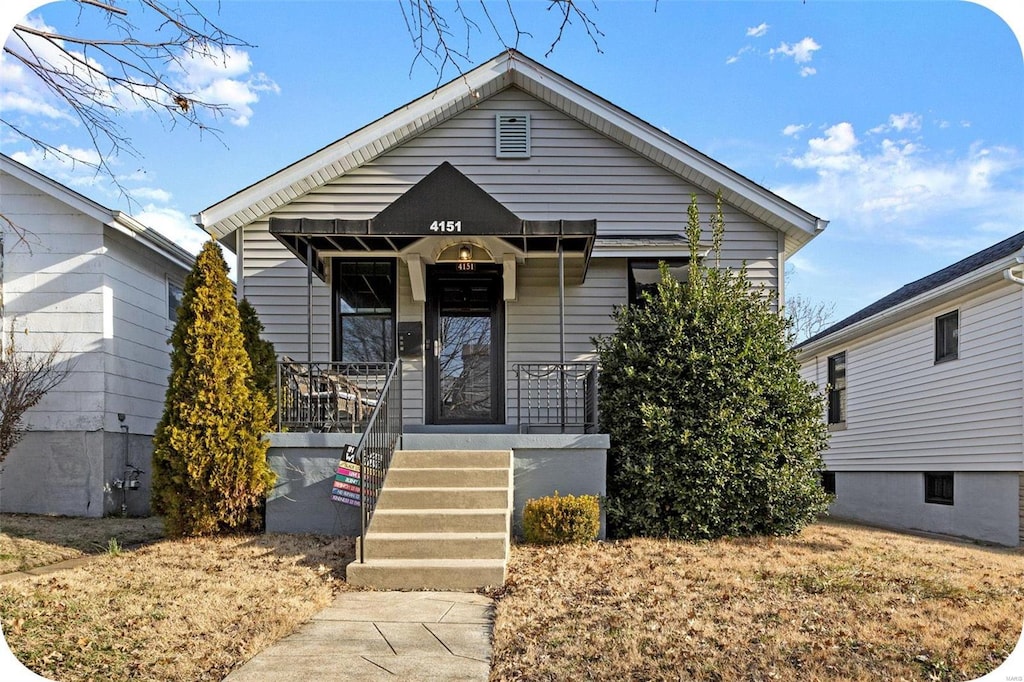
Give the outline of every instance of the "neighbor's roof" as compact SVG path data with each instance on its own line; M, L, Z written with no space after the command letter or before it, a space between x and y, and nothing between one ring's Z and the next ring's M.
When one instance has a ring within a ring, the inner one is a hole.
M966 277L975 273L984 274L996 274L1013 263L1013 259L1024 246L1024 232L1021 232L936 272L908 284L860 310L797 345L795 350L802 351L838 340L831 337L850 336L839 334L845 330L852 330L859 325L866 327L868 322L917 299L923 299L958 280L965 279L959 284L966 285L971 278Z
M194 256L162 235L123 212L107 208L93 201L55 180L32 169L4 154L0 154L0 171L7 174L52 197L85 215L140 242L149 249L161 255L187 270L191 268L194 262Z
M509 49L469 72L395 111L201 211L194 217L198 225L220 240L239 228L265 216L293 200L373 160L507 88L515 86L562 113L599 132L709 193L721 191L725 202L786 234L786 255L794 253L826 227L827 223L662 131L516 51Z

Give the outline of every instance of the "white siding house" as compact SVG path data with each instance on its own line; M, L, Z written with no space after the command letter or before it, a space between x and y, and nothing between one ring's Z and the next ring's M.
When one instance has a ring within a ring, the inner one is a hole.
M797 346L804 376L827 391L831 443L824 456L828 477L834 477L836 499L831 510L834 515L890 526L961 536L1007 545L1024 543L1024 282L1021 278L1024 233L1020 233L946 268L907 285Z
M301 363L346 365L361 360L401 361L404 447L502 447L516 451L516 509L527 494L603 493L605 436L596 432L593 337L613 332L612 312L648 281L659 259L682 268L690 255L684 236L691 197L695 195L707 221L721 192L726 228L721 265L738 268L745 262L753 282L781 295L785 260L823 230L826 222L512 49L443 86L199 212L196 222L237 254L238 292L253 304L278 352ZM302 491L285 483L277 499L299 500ZM571 460L566 448L587 451L589 460ZM296 506L303 523L321 513ZM280 466L281 482L300 468ZM299 438L297 433L285 433L271 443ZM276 506L274 497L268 507L268 528ZM327 444L331 432L311 441ZM315 476L300 485L315 488ZM321 517L334 522L329 508Z
M162 411L169 366L169 339L175 291L179 291L193 262L191 255L121 212L109 210L6 156L0 155L0 214L16 228L4 223L0 268L0 312L3 324L3 343L8 344L11 330L17 351L45 351L58 346L60 362L71 368L70 375L24 416L29 432L4 462L0 480L0 511L93 516L123 511L136 515L148 512L151 438ZM119 482L135 479L140 483L126 486Z

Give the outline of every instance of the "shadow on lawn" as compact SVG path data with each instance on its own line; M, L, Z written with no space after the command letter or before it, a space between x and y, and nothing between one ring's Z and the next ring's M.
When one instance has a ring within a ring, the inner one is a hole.
M296 559L298 564L315 570L322 566L328 569L332 577L336 580L344 582L346 575L346 567L355 560L355 545L357 538L345 536L333 536L306 534L287 534L271 533L253 537L244 544L262 549L279 557Z

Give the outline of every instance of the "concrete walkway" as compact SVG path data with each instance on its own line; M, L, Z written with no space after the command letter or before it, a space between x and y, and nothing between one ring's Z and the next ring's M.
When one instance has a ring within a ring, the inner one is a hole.
M361 680L487 680L489 675L494 601L479 594L449 592L347 592L338 596L335 602L294 633L272 645L225 678L225 682L319 682L332 679Z

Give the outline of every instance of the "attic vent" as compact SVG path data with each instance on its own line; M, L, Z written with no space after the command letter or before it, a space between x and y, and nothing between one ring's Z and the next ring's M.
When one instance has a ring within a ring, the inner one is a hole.
M530 115L525 113L501 113L496 115L496 158L530 158L531 152L530 127Z

